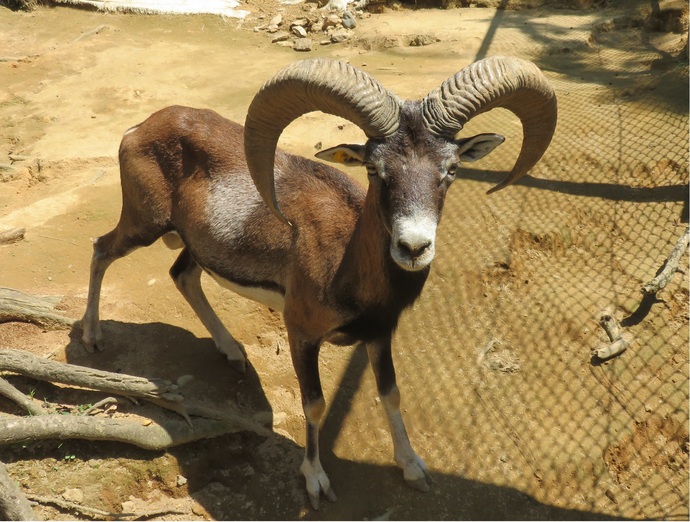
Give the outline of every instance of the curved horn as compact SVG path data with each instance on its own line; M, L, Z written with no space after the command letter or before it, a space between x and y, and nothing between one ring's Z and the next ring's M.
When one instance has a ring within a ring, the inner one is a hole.
M295 62L282 69L259 90L249 108L245 124L244 144L248 167L253 180L264 201L281 220L289 224L276 202L274 171L275 152L279 136L288 124L301 115L317 110L345 118L359 126L369 138L381 138L389 136L397 130L399 119L399 101L368 74L342 62L319 58Z
M491 193L500 190L522 177L539 161L549 145L555 130L557 119L557 105L555 93L535 64L522 59L497 56L481 60L466 67L444 82L440 87L429 93L423 101L423 115L425 123L432 133L452 140L470 119L479 114L497 107L506 108L515 114L521 121L523 129L523 140L520 153L510 174L500 183L487 192Z

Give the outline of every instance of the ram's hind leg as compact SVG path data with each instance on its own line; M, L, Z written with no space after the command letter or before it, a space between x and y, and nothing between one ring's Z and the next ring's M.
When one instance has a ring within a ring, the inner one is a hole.
M152 244L161 235L162 231L144 229L135 231L121 220L117 227L110 232L96 239L93 245L93 254L90 267L90 276L86 310L81 322L83 331L82 338L82 344L88 352L92 353L96 350L103 350L103 337L99 319L99 306L102 283L104 275L108 267L116 260L127 255L135 249Z
M216 346L221 353L225 354L231 366L238 371L244 373L246 368L246 359L241 344L234 339L210 305L202 289L200 280L201 274L201 268L192 256L188 248L184 248L180 255L171 268L170 274L174 281L176 286L209 332Z

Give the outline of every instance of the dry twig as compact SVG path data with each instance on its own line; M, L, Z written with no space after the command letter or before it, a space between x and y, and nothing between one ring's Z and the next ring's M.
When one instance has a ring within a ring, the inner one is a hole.
M666 286L670 281L678 269L679 262L682 256L687 249L690 242L690 228L685 231L672 250L664 265L662 271L642 288L643 293L654 295Z

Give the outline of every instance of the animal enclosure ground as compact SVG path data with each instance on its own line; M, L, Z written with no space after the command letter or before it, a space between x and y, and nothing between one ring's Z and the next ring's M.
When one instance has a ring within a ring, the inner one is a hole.
M688 262L684 255L680 271L649 307L639 288L654 276L688 224L688 66L681 56L687 37L662 23L658 2L592 2L598 7L524 9L390 9L360 20L352 42L316 47L306 55L276 45L252 27L276 13L280 5L251 1L253 16L244 21L217 18L105 14L65 8L41 8L28 14L0 8L0 165L0 229L26 227L25 240L0 247L0 285L39 295L59 295L62 313L79 318L84 311L92 239L114 228L121 206L116 151L124 131L164 105L179 104L211 108L241 123L254 93L275 71L293 60L315 56L339 58L367 71L403 98L419 99L465 65L485 56L507 53L536 61L558 93L560 117L553 144L527 180L489 197L484 194L512 165L522 140L519 122L510 113L495 110L470 122L465 133L500 132L508 138L496 152L467 169L449 192L429 283L414 308L403 316L393 349L412 444L431 469L436 482L426 495L408 488L393 463L391 442L365 354L356 348L323 347L320 366L328 407L322 433L323 461L339 500L311 511L298 470L304 442L303 415L280 316L203 280L210 301L247 352L251 368L243 378L231 372L166 273L177 255L159 242L116 262L105 276L101 310L107 351L89 356L79 344L80 331L46 331L30 324L0 323L0 347L20 348L56 360L152 378L194 376L185 393L219 407L230 406L274 427L275 436L230 435L155 453L115 443L55 441L0 448L0 458L25 493L62 499L114 513L175 510L165 519L407 519L688 518ZM290 125L281 139L281 147L310 157L322 147L364 139L352 123L311 113ZM634 341L625 353L601 365L590 356L608 340L597 320L609 308ZM73 405L92 403L102 397L12 377L25 394ZM142 420L156 413L149 406L121 405L103 415ZM52 519L86 518L85 514L40 503L37 514ZM285 20L305 14L299 5L283 7ZM0 417L18 411L0 397ZM366 183L364 170L349 173Z

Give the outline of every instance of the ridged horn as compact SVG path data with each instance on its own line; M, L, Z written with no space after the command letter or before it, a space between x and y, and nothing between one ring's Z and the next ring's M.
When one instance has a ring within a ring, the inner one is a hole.
M295 62L285 67L264 84L254 98L249 108L245 124L244 145L248 167L253 180L264 201L279 219L289 224L279 207L276 199L274 170L275 152L279 137L288 124L303 114L314 111L320 111L344 118L359 126L369 138L384 138L394 133L398 128L400 107L398 99L386 90L381 84L366 73L348 64L333 60L317 58Z
M498 107L508 109L520 119L523 129L522 147L513 169L503 181L487 192L492 193L512 184L527 173L541 158L551 142L557 122L557 103L555 93L540 70L531 62L516 58L495 56L478 61L466 67L447 80L438 88L428 94L423 101L423 115L425 123L432 133L452 140L470 119L479 114Z

